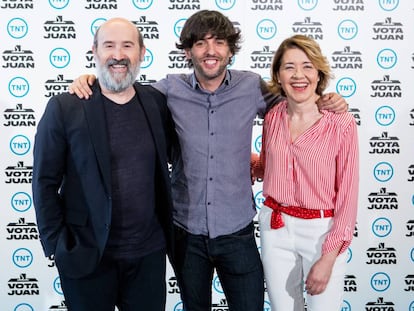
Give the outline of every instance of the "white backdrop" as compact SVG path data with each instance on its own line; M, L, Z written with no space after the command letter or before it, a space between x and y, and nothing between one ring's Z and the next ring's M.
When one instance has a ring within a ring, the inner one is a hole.
M3 171L0 182L0 311L35 311L66 310L57 272L52 258L44 258L39 241L31 194L32 148L36 125L50 96L65 91L74 78L83 73L94 73L93 61L90 49L94 32L103 20L116 16L122 16L134 21L143 34L148 51L138 80L146 84L161 78L166 74L188 71L183 55L175 47L182 26L188 16L200 9L217 9L226 15L242 30L243 47L231 68L253 70L268 80L272 55L281 41L296 32L311 36L317 40L334 68L335 78L328 89L339 93L346 98L358 123L361 154L361 180L358 221L354 240L348 252L348 274L344 283L345 293L342 311L381 310L414 311L414 93L412 87L414 75L414 2L410 0L124 0L50 0L46 1L14 0L2 0L0 4L0 103L3 114L0 139L0 161ZM168 266L167 285L168 294L166 311L182 311L182 306L175 277ZM216 277L213 286L213 311L228 310L219 282ZM260 152L261 120L256 119L253 128L252 151ZM257 209L261 208L263 200L260 181L253 186ZM266 299L265 311L272 310Z

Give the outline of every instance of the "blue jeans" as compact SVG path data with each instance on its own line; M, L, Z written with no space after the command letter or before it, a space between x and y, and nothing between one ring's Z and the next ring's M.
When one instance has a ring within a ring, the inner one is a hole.
M253 222L245 228L233 234L211 239L205 236L191 234L180 228L175 226L176 242L175 246L174 267L185 311L211 311L212 299L212 281L215 268L226 297L229 311L263 311L264 303L264 281L262 264L255 240Z

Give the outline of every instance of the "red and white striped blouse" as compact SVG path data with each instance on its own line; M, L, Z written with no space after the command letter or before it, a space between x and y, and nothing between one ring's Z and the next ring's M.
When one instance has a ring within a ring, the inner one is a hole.
M270 110L265 116L262 141L261 160L264 169L264 178L263 191L264 197L270 196L279 203L311 209L334 209L334 223L323 244L322 253L324 254L340 247L340 253L344 252L351 242L356 221L358 197L359 171L359 159L357 129L356 123L352 114L348 113L337 114L324 111L321 119L303 133L293 142L291 141L287 115L287 102L282 102Z

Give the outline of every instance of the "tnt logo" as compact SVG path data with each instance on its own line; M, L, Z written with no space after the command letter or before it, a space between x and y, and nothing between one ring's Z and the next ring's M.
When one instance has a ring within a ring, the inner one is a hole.
M174 309L172 310L177 311L184 311L183 303L182 302L178 302L174 307Z
M382 272L378 272L373 275L370 282L371 283L371 287L376 291L381 292L386 291L389 287L391 283L391 279L390 278L386 273Z
M349 246L347 249L347 257L346 261L347 263L351 262L353 255L352 250Z
M32 204L32 199L30 195L28 193L24 192L16 192L12 197L10 202L13 209L18 212L25 212L31 208Z
M390 180L393 176L394 172L393 166L390 163L386 162L381 162L376 165L375 166L373 170L373 174L376 180L380 182L386 182Z
M336 85L336 91L343 97L347 98L353 96L356 91L356 85L355 81L352 78L346 77L339 79Z
M349 302L345 300L343 300L341 305L341 309L339 310L344 311L350 311L352 310L351 306Z
M232 9L237 1L235 0L215 0L215 2L218 8L224 10L228 10Z
M180 36L180 34L185 23L186 22L186 18L182 18L184 19L179 19L174 25L174 33L177 38L181 37Z
M21 303L19 304L15 307L13 311L34 311L34 310L32 306L26 303Z
M268 19L264 19L260 21L259 21L256 27L256 32L259 38L263 39L264 40L269 40L273 38L276 34L277 32L277 28L276 23L272 20Z
M93 21L92 22L90 28L91 34L94 35L96 31L106 20L105 18L98 18Z
M309 11L315 9L318 4L318 0L298 0L298 4L301 9L305 11Z
M215 276L213 280L213 286L214 290L218 293L223 294L224 292L222 288L221 283L218 276Z
M33 255L31 251L29 249L25 248L19 248L14 251L12 255L12 260L15 265L20 268L26 268L32 264L33 260Z
M352 20L347 19L349 20L344 20L340 22L337 28L338 36L344 40L351 40L355 38L357 36L358 32L358 25Z
M52 8L60 10L63 9L69 5L70 0L49 0L48 2Z
M153 4L153 0L133 0L132 2L135 7L140 10L145 10L149 9L152 5Z
M374 235L378 237L385 237L389 235L392 231L392 224L389 219L383 217L379 217L381 218L377 218L372 224L372 228L371 229Z
M255 139L254 144L254 148L257 153L260 153L262 145L262 135L260 135Z
M389 106L382 106L378 108L375 113L375 119L378 125L387 126L392 124L395 120L396 116L395 112L393 108Z
M264 191L259 191L255 194L254 198L256 207L256 209L260 210L263 206L264 201L263 192Z
M59 69L67 67L69 65L71 58L70 53L64 48L55 48L50 52L49 57L50 64L54 67Z
M154 57L152 51L148 49L146 49L146 54L145 52L143 63L142 61L140 69L145 69L151 66L154 60Z
M29 93L30 86L28 82L25 78L21 77L16 77L11 79L8 85L8 88L9 92L12 96L20 98L25 96Z
M60 278L59 276L55 278L53 282L53 287L56 293L60 294L58 295L63 295L62 287L61 286Z
M27 154L30 151L31 145L29 138L23 135L17 135L13 137L12 137L9 144L10 149L14 154L19 156Z
M168 293L171 294L179 294L180 292L178 285L177 278L174 276L168 280L168 288L169 286Z
M396 52L391 49L382 49L377 55L377 64L383 69L389 69L393 68L396 64L398 59Z
M7 27L7 31L10 36L11 37L15 39L21 39L27 35L28 31L28 26L25 20L21 18L13 18L8 22Z
M301 9L307 11L313 10L317 5L318 4L318 0L298 0L298 4Z
M264 303L264 309L262 310L267 311L271 311L271 307L270 302L269 302L265 300Z
M379 0L378 2L381 8L385 11L391 11L395 10L398 6L399 4L399 0Z

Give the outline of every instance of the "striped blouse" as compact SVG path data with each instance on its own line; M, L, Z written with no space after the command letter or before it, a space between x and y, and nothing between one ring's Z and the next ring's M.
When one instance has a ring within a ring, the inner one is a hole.
M291 141L287 115L287 102L285 101L274 107L266 114L263 129L261 160L264 169L264 176L263 193L264 197L270 196L280 203L311 209L334 209L333 225L322 246L322 253L325 254L339 248L341 253L345 251L350 244L352 239L356 221L358 197L359 169L359 161L357 127L353 116L349 113L338 114L322 111L323 117L303 133L293 142Z

